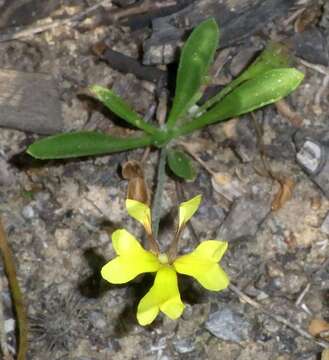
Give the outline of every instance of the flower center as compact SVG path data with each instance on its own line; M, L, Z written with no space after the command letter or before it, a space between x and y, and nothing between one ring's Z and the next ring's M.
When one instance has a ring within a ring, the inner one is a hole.
M161 264L168 264L169 260L167 254L163 253L162 253L158 255L158 259Z

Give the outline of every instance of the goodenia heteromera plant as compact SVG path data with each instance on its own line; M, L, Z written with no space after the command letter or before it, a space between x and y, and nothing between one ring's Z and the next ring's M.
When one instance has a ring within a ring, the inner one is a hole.
M229 279L227 275L218 263L227 249L227 242L216 240L203 241L189 254L177 256L177 247L178 241L187 223L200 206L201 196L199 195L180 205L178 226L172 243L167 253L161 253L158 244L153 236L152 229L151 212L149 206L134 200L126 199L126 207L129 215L142 224L146 232L150 245L150 250L145 250L134 236L124 229L116 230L112 235L112 243L117 256L102 267L101 273L103 278L113 284L122 284L132 280L137 276L143 273L155 273L155 279L152 287L140 301L137 308L137 320L142 325L147 325L153 322L160 311L172 319L178 319L184 311L184 305L181 299L178 286L177 274L183 274L193 277L205 288L212 291L219 291L225 289L229 283Z
M160 127L146 121L138 114L120 97L112 90L96 85L90 87L91 93L115 114L140 131L138 135L124 138L112 136L108 134L92 131L75 132L55 135L40 140L29 146L27 152L32 156L39 159L58 159L107 154L141 147L152 146L159 148L167 147L168 163L173 172L179 176L188 179L192 179L195 173L191 167L188 157L181 151L176 150L171 147L173 140L214 123L244 114L277 101L286 96L297 88L305 76L297 69L289 67L289 59L282 47L276 44L270 44L256 60L237 78L229 84L215 96L202 105L195 113L189 115L189 109L200 100L204 88L208 80L208 75L219 41L219 29L214 19L208 19L196 27L188 39L182 50L178 69L175 94L166 124Z

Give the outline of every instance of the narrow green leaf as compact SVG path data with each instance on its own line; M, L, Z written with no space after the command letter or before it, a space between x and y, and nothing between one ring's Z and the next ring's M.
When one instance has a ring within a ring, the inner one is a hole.
M243 114L277 101L286 96L298 87L305 75L294 68L283 68L281 69L274 69L259 75L244 83L230 93L221 101L206 113L177 129L177 134L182 135L216 122Z
M177 119L185 114L189 108L197 102L201 96L201 87L204 83L214 56L219 40L219 31L218 26L215 20L212 18L203 22L198 26L194 30L188 39L182 50L177 76L175 95L172 108L169 114L168 121L168 128L171 128L175 123Z
M192 181L195 179L196 175L196 171L194 167L190 157L183 152L178 150L170 149L167 156L168 162L169 167L173 173L179 177L184 179L187 180Z
M234 89L244 82L253 78L263 73L273 69L280 68L286 68L292 63L292 59L288 51L286 46L282 44L273 42L269 42L266 47L262 52L250 66L240 75L230 83L216 95L201 106L198 112L200 114L212 106L220 101L225 96Z
M121 97L117 95L111 90L98 85L91 85L90 90L96 97L100 101L114 113L126 121L130 124L144 131L149 134L153 134L157 132L156 128L142 119Z
M71 158L94 155L99 155L112 153L149 145L151 144L151 138L145 135L140 137L120 138L97 132L86 132L65 133L52 136L37 141L28 147L27 153L33 157L39 159L58 159Z

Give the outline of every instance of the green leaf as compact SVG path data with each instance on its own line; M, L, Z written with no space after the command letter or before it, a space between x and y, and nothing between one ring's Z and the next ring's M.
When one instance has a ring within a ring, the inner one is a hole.
M178 150L170 149L168 152L167 158L169 167L173 173L179 177L184 179L187 180L192 181L195 179L196 175L196 171L194 167L190 157L183 152Z
M286 68L290 66L292 60L287 48L287 47L279 43L269 42L265 49L263 51L256 59L238 78L240 83L247 80L251 79L261 74L273 69L282 68Z
M219 40L219 31L218 26L215 20L211 18L203 22L197 27L194 30L188 39L182 50L177 76L175 95L172 108L169 114L168 121L168 128L171 128L179 117L185 115L189 108L197 102L201 96L201 87L204 83L214 56Z
M89 132L79 132L60 134L48 137L37 141L28 147L27 153L33 157L39 159L58 159L71 158L94 155L99 155L112 153L149 145L151 144L151 138L145 135L140 137L120 138L97 132Z
M96 97L101 102L114 113L123 119L130 124L144 131L149 134L153 134L157 132L157 129L143 120L121 97L117 95L111 90L98 85L94 85L90 87L90 90Z
M212 106L220 101L225 96L235 88L244 82L270 70L278 68L287 68L291 64L292 60L290 55L286 46L282 44L273 42L269 42L266 47L262 52L250 66L240 75L230 83L216 95L212 98L208 100L205 104L201 106L198 112L200 114Z
M298 87L305 75L294 68L283 68L268 71L255 77L250 80L245 82L226 96L223 100L218 103L206 113L177 129L177 134L182 135L216 122L238 116L277 101L286 96Z

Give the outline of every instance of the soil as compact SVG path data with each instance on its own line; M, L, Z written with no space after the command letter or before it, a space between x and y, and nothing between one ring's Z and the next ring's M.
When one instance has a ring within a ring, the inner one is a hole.
M185 277L179 281L186 308L181 318L175 322L161 315L148 327L139 326L135 317L136 305L151 283L152 277L144 276L122 286L110 285L100 278L99 268L115 256L111 241L111 233L118 228L125 228L141 239L144 235L141 227L127 215L124 205L128 183L120 175L120 165L127 160L141 160L145 150L141 149L107 156L60 161L33 161L22 153L39 135L3 128L0 132L0 212L16 262L18 278L22 288L30 322L28 359L33 360L134 360L214 359L237 360L317 360L322 349L319 345L239 299L230 289L218 293L205 291L196 283ZM209 173L197 162L198 176L194 182L183 183L168 175L163 196L159 241L165 248L170 242L174 232L178 203L197 194L203 194L203 203L181 238L180 251L190 251L202 240L224 237L229 241L229 249L222 262L233 283L272 312L306 331L311 320L317 318L329 320L329 276L328 255L329 249L328 228L323 224L329 211L329 200L321 186L296 160L297 147L293 137L300 130L328 134L329 91L327 86L319 96L319 90L328 76L328 67L306 66L296 57L296 67L305 73L305 79L300 87L285 100L300 115L299 126L271 106L254 113L262 129L266 163L282 178L291 178L295 184L291 197L274 212L270 205L280 189L280 183L264 173L262 155L251 116L214 125L184 139L195 144L199 155L213 170L228 175L238 189L233 201L214 190ZM85 96L86 85L93 84L116 87L138 112L144 115L149 109L157 105L157 90L154 84L115 70L99 59L91 49L105 39L112 49L140 60L141 43L150 35L150 29L139 30L140 44L132 38L132 30L119 24L102 24L84 31L80 27L63 26L23 39L0 43L0 68L51 74L57 82L64 120L64 130L99 129L106 132L125 133L133 131L122 128L116 119ZM227 79L237 72L244 50L257 51L264 40L274 36L291 14L285 14L246 42L231 47L231 59L222 70ZM98 2L62 1L54 15L66 16ZM158 151L152 150L144 167L145 177L150 189L154 189ZM7 285L0 298L4 304L6 324L14 319ZM328 30L328 6L318 4L321 11L315 26ZM15 349L16 339L14 329L9 327L6 331L10 349ZM234 132L234 141L227 141L229 123ZM0 275L5 286L7 279L0 261ZM286 32L293 32L294 20L285 27ZM329 143L323 140L323 151L329 152ZM306 287L308 291L299 299Z

